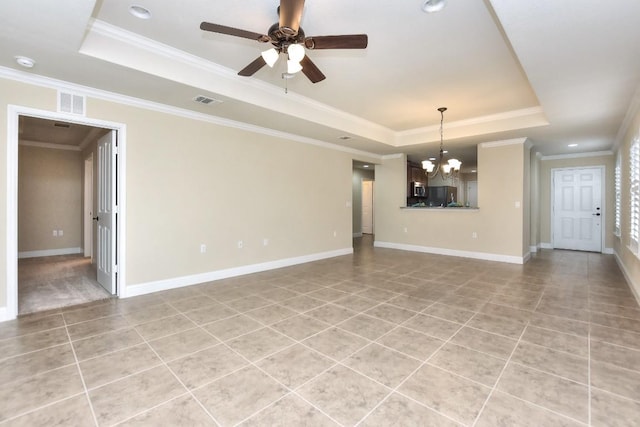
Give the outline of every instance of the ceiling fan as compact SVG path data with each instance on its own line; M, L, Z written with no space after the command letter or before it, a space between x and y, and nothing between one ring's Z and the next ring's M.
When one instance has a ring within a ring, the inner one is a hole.
M322 49L366 49L368 42L367 34L338 35L306 37L300 23L304 5L304 0L280 0L280 6L278 7L279 21L270 27L267 35L207 22L203 22L199 25L201 30L245 38L271 44L274 47L266 51L243 69L237 73L242 76L251 76L266 65L272 66L277 60L280 53L288 54L288 73L302 72L314 84L327 78L305 53L305 48L309 50Z

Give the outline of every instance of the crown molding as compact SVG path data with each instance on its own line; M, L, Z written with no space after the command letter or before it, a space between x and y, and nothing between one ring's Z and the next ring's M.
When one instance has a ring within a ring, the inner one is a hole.
M545 126L549 124L541 106L509 111L452 122L443 123L443 129L446 133L448 140L456 139L486 134L492 134L517 129L523 129L535 127ZM402 131L396 133L396 147L440 141L440 126L436 125Z
M603 156L612 156L614 153L610 149L606 151L602 151L582 153L576 153L555 155L543 156L541 158L542 161L551 160L569 159L576 158L600 157Z
M80 152L81 148L79 146L59 144L50 143L34 141L26 140L20 140L19 143L20 146L25 146L42 148L49 149L72 151Z
M80 94L97 99L126 105L185 118L206 122L217 125L275 137L349 153L366 156L381 160L381 155L351 148L315 139L263 127L216 116L176 107L89 87L51 78L20 71L0 66L0 78L4 78L51 89L65 89L76 94Z
M504 146L511 145L526 145L528 138L513 138L515 139L503 140L499 141L485 142L477 145L481 148L491 148Z

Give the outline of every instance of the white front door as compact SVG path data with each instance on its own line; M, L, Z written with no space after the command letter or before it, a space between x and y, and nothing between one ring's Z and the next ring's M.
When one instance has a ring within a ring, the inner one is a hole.
M599 252L602 252L602 231L603 211L601 203L602 183L602 168L586 168L582 169L565 169L553 171L553 248Z
M373 181L362 181L362 234L373 234Z
M116 164L116 156L117 136L116 131L112 131L98 140L98 199L96 216L97 224L97 280L111 294L116 295L116 277L114 269L116 258L116 214L113 209L116 204L116 177L113 169Z

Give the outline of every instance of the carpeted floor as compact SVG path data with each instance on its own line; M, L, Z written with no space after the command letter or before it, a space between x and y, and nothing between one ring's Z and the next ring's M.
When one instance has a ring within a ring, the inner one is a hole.
M18 298L20 315L56 309L109 298L111 296L97 283L95 267L91 265L91 260L80 255L64 255L60 256L20 259L18 263Z

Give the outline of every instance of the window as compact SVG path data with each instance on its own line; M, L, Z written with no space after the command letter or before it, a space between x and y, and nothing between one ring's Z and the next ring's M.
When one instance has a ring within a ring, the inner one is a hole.
M640 153L640 142L637 136L632 143L630 150L630 220L630 248L634 253L638 254L638 244L640 237Z
M621 232L621 155L618 151L614 173L615 195L615 217L614 234L620 238Z

